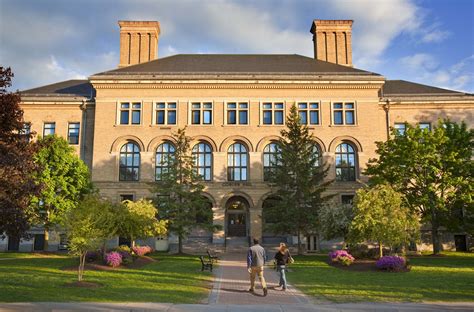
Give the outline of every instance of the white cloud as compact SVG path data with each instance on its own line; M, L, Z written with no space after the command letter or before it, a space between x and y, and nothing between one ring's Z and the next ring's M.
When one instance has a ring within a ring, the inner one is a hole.
M444 88L452 89L467 92L472 92L472 87L474 83L474 55L472 55L448 66L441 66L439 61L432 55L428 54L416 54L404 57L400 59L399 63L401 66L404 73L411 76L416 81L422 81L423 83L430 84Z
M430 42L438 43L443 41L451 35L451 33L447 31L443 31L438 29L433 30L433 31L425 33L422 37L422 41L426 43L432 43Z

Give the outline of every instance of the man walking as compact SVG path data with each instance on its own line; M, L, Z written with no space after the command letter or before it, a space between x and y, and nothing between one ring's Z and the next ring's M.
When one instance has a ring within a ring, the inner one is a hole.
M253 241L253 246L249 248L247 258L247 267L250 274L250 283L251 285L249 291L254 293L255 282L255 278L257 274L263 289L264 296L267 296L268 291L264 276L263 275L263 267L265 263L266 257L265 251L263 247L259 245L259 240L254 238Z

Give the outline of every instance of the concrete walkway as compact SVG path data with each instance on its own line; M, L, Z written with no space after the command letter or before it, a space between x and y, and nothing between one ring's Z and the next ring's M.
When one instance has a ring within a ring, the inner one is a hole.
M209 304L241 304L243 303L252 305L257 304L306 304L311 303L308 297L298 290L289 285L287 291L279 291L274 289L279 284L279 276L276 271L269 267L264 269L264 275L267 283L268 291L268 296L263 297L263 291L257 276L256 281L255 293L247 292L250 286L249 275L246 265L246 252L239 254L225 254L219 262L219 266L214 273L215 277L214 286L209 298Z

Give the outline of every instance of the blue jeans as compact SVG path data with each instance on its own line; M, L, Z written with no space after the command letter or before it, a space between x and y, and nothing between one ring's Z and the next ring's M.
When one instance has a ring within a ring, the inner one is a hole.
M279 286L281 286L285 289L287 288L287 284L285 270L286 272L286 266L284 265L278 265L277 268L277 272L279 272L280 276Z

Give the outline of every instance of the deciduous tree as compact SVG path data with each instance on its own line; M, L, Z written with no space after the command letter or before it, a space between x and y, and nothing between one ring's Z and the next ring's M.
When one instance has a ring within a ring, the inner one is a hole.
M11 81L13 74L10 68L0 67L0 217L0 235L5 234L18 237L24 235L30 227L31 211L29 208L31 196L38 194L41 188L41 184L35 184L31 173L37 169L37 165L33 162L33 155L36 147L28 142L32 134L23 132L24 127L23 112L19 104L21 100L19 93L12 93L7 91L7 88L11 86Z
M45 238L45 250L48 250L49 232L51 227L61 224L66 213L77 206L80 200L85 194L89 193L92 188L90 181L88 168L84 163L75 153L74 149L68 145L68 142L63 138L53 135L39 138L37 142L38 150L34 156L35 163L40 167L34 174L35 182L39 185L44 185L40 194L32 198L31 205L33 209L35 223L44 226Z
M467 210L472 216L473 202L472 194L474 185L472 153L474 146L474 129L468 130L464 122L460 124L440 120L437 126L431 131L408 125L404 135L400 135L394 130L393 137L386 141L377 143L377 149L378 159L370 159L366 173L371 176L371 184L387 183L404 195L410 208L421 215L423 221L431 225L433 253L438 254L440 250L439 229L441 225L448 225L449 213L460 207Z
M356 243L371 241L377 242L379 246L379 256L383 257L383 244L392 247L398 245L402 245L416 239L419 228L418 217L412 212L404 204L402 195L397 192L387 185L378 185L370 189L361 189L357 191L354 206L354 216L350 225L349 236L349 242Z

